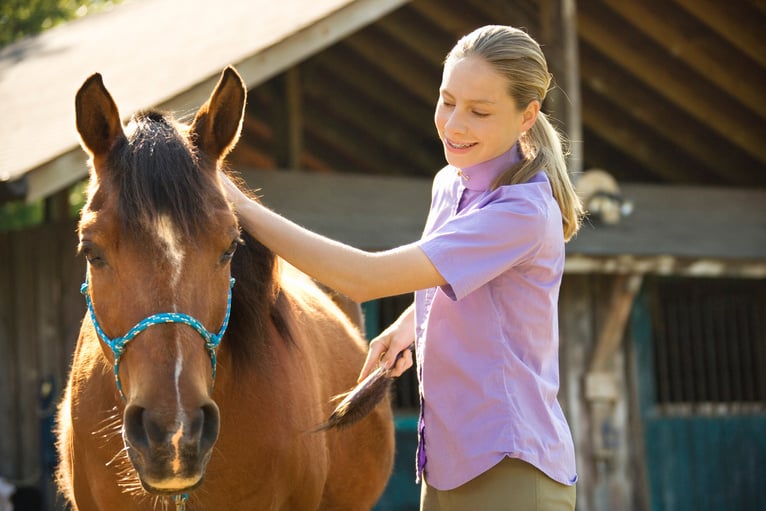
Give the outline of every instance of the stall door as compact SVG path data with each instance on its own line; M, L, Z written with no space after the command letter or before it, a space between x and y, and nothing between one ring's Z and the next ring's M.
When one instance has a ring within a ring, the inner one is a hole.
M697 279L655 278L647 280L634 309L632 327L645 459L650 507L652 511L707 511L766 510L766 281L759 279Z

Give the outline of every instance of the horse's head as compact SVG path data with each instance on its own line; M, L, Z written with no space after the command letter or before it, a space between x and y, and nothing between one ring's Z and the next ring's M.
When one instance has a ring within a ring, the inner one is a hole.
M139 113L124 128L116 105L98 74L88 78L76 95L77 128L84 148L91 156L89 195L79 224L80 250L87 259L87 280L83 290L88 299L89 317L116 376L117 388L124 402L123 435L126 450L145 490L155 493L180 493L200 484L219 431L219 411L211 396L215 373L215 349L228 319L230 299L230 262L240 234L237 221L221 189L217 167L239 137L247 89L234 69L226 68L209 100L202 106L189 126L177 123L169 116L155 112Z

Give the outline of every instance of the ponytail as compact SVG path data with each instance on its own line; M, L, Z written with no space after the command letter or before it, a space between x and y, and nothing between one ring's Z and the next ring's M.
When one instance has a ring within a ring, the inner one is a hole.
M526 182L542 169L546 174L551 184L553 195L561 210L565 242L569 240L576 234L580 227L582 217L584 213L582 204L574 189L566 168L566 164L561 135L552 125L544 113L539 112L535 123L529 131L522 135L519 142L522 159L519 163L499 176L492 185L492 189L505 185L522 183Z

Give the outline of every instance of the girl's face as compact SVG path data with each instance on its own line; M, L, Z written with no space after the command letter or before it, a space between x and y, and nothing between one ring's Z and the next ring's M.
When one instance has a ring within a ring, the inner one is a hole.
M507 79L494 70L483 58L473 56L450 61L445 64L438 102L435 113L435 124L444 148L445 156L448 163L458 168L466 168L499 156L510 149L516 142L521 134L533 126L539 109L539 102L533 101L522 110L518 109L514 101L508 93L509 84Z

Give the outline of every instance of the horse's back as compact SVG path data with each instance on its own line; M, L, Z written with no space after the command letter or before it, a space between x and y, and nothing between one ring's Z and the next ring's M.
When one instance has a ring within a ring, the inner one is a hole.
M359 330L359 325L310 279L288 265L283 270L283 289L291 289L291 298L299 310L299 321L307 321L302 331L306 348L315 362L319 381L323 387L320 391L323 407L322 421L328 418L334 406L332 398L351 389L356 383L366 356L367 345ZM393 420L390 402L387 398L373 412L358 423L344 429L313 433L325 436L330 455L330 468L320 509L368 509L372 507L383 491L392 469L394 452L394 437ZM324 318L318 322L318 315Z

